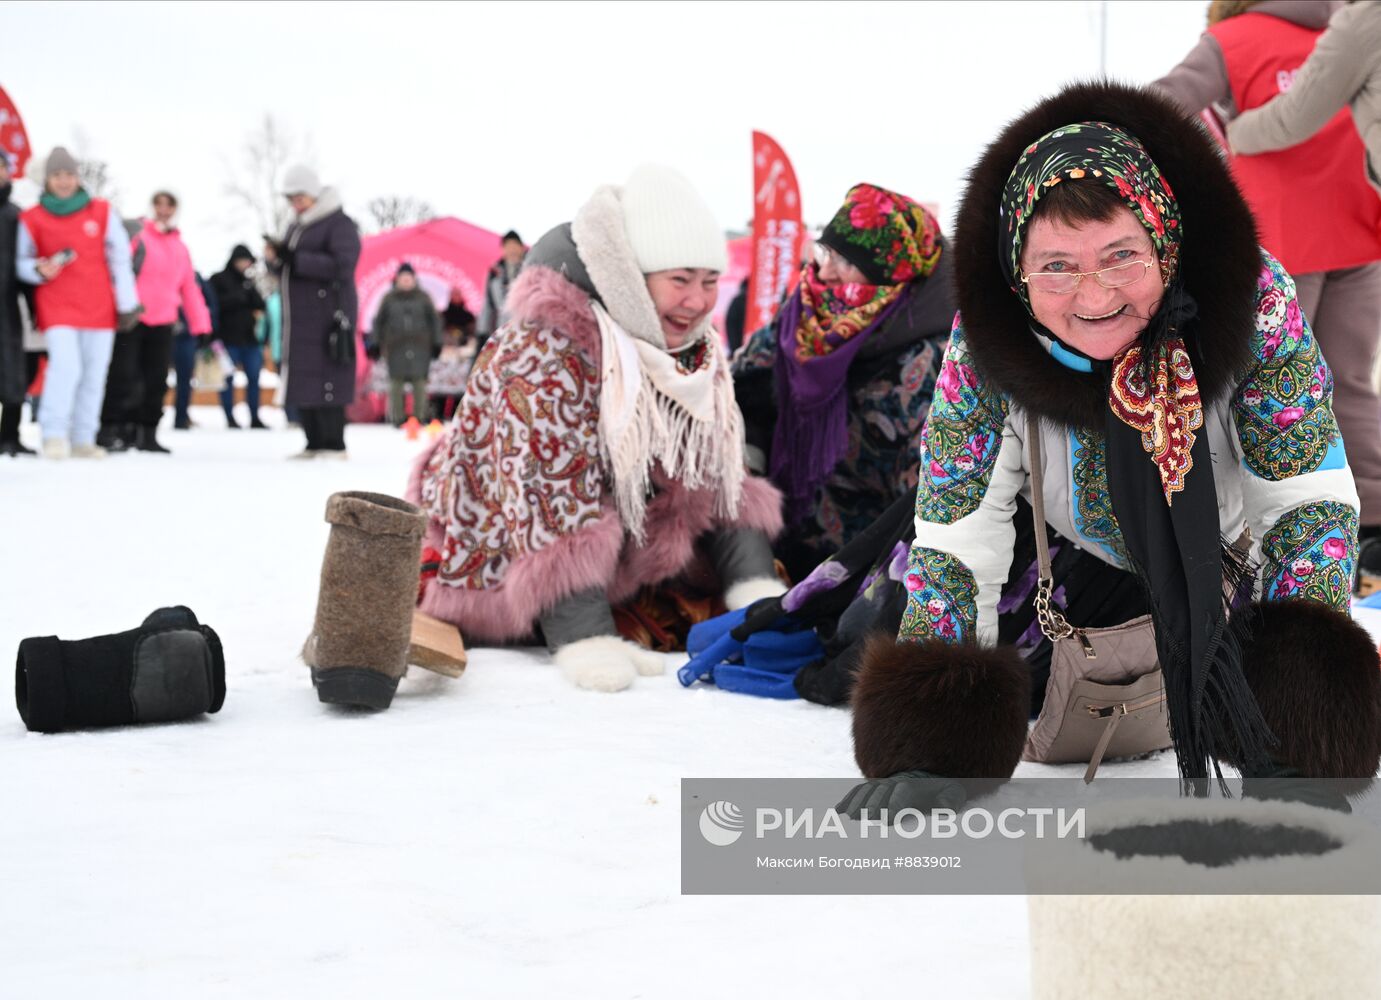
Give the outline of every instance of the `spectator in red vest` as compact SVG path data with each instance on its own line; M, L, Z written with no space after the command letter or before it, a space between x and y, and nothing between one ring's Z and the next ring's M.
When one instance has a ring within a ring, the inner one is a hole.
M1256 156L1236 156L1231 159L1232 172L1254 215L1262 245L1277 257L1294 279L1299 303L1314 331L1334 379L1333 408L1361 499L1361 545L1357 588L1362 594L1381 587L1381 402L1371 380L1381 335L1381 205L1362 170L1366 152L1348 111L1341 108L1311 139L1289 148ZM1194 115L1211 106L1228 119L1264 105L1288 89L1341 3L1276 0L1256 3L1216 0L1209 5L1209 27L1194 50L1157 84Z
M192 265L189 252L176 225L177 199L171 192L159 191L152 198L153 219L146 219L130 243L138 293L145 310L139 324L130 332L117 334L107 384L98 443L111 451L137 450L156 453L169 453L156 439L156 429L162 417L175 328L180 310L186 315L190 335L199 336L211 333L211 320Z
M1349 104L1353 122L1367 149L1366 171L1370 184L1381 196L1381 0L1353 0L1334 14L1326 32L1319 38L1312 54L1293 80L1289 89L1263 107L1241 114L1228 128L1228 138L1233 151L1240 155L1256 154L1295 146L1331 122L1344 104Z
M36 286L36 324L46 335L49 360L39 416L45 458L101 458L107 453L95 441L116 328L132 330L142 312L132 273L128 238L121 220L105 200L92 198L79 181L77 161L64 147L55 147L46 161L44 191L39 203L21 214L16 253L16 271L20 279Z

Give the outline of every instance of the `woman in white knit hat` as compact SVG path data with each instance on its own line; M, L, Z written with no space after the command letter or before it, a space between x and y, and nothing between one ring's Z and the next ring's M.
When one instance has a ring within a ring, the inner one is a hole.
M626 688L637 674L660 674L664 663L654 649L678 648L690 623L780 592L769 543L781 527L780 496L769 483L745 476L743 429L724 352L709 319L726 259L725 239L710 210L684 177L667 167L643 165L621 187L601 186L568 224L556 227L535 245L507 298L507 318L476 361L462 405L444 437L417 462L408 497L424 506L432 519L424 557L421 608L457 625L472 642L545 641L568 677L581 687L609 691Z

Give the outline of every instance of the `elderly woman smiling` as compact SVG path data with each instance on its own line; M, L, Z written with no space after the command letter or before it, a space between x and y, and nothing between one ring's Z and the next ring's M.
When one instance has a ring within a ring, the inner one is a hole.
M874 641L863 658L854 695L854 748L866 785L853 803L922 805L949 784L933 778L1006 778L1017 765L1027 733L1033 678L1049 660L1049 642L1033 627L1028 573L1032 530L1048 531L1056 548L1055 599L1075 627L1108 626L1151 613L1180 775L1198 786L1221 760L1249 775L1369 779L1377 772L1381 681L1376 647L1348 614L1359 504L1330 404L1332 378L1299 308L1290 276L1255 243L1251 216L1205 133L1172 104L1148 91L1090 83L1049 98L1012 124L988 149L971 175L956 231L957 317L924 436L914 542L904 576L909 600L896 641ZM1046 524L1032 527L1032 436L1039 436Z

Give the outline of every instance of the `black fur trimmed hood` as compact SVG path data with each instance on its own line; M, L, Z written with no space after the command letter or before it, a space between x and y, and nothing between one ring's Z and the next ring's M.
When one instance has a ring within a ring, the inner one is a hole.
M1220 154L1220 148L1196 119L1189 118L1173 101L1149 89L1107 82L1074 84L1022 114L989 145L971 172L959 211L953 249L958 302L969 349L980 375L1025 409L1067 427L1103 428L1108 405L1105 383L1099 375L1076 372L1053 359L1031 331L1028 313L1006 282L998 256L1000 199L1010 172L1025 149L1043 134L1065 124L1094 120L1116 124L1140 139L1175 193L1184 223L1179 265L1185 290L1198 304L1198 320L1187 329L1186 340L1205 406L1230 394L1250 365L1256 283L1262 265L1253 218Z

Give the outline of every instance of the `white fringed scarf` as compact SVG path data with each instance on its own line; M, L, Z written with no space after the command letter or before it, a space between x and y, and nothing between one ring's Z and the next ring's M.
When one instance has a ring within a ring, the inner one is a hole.
M744 474L742 417L735 400L728 363L713 331L705 328L703 336L709 362L693 373L681 371L674 353L628 334L597 301L591 304L600 328L602 361L599 430L602 457L612 481L616 506L622 521L637 542L644 542L645 505L651 488L650 474L654 463L659 463L666 475L690 489L711 488L717 493L716 512L725 518L738 514ZM681 350L695 349L696 340Z

